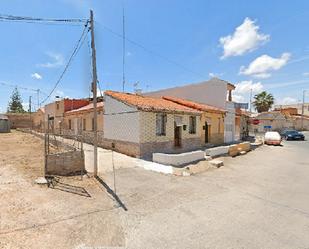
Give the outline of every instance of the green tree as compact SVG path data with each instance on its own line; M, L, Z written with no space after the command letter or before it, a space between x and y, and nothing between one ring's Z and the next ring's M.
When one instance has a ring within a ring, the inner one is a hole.
M274 98L272 94L268 93L265 91L264 91L260 93L255 95L254 98L255 101L253 103L255 107L255 108L259 113L264 112L270 111L269 110L274 103Z
M7 112L10 113L21 113L25 112L24 108L23 108L21 96L17 88L18 87L15 87L10 98L10 100L8 104L8 107Z

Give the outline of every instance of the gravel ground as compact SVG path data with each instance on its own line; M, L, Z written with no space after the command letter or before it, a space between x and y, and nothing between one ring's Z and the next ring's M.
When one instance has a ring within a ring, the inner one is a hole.
M93 178L84 177L83 181L78 177L60 178L54 189L36 185L33 180L42 175L43 159L43 141L31 135L13 131L9 134L0 134L0 187L1 191L0 210L0 248L74 248L80 245L98 246L103 245L117 246L124 245L124 233L117 215L118 209L111 198Z
M59 190L34 185L33 180L41 174L43 154L43 142L27 134L14 132L10 134L0 134L0 186L1 190L0 213L0 248L78 248L99 246L103 248L117 247L124 248L279 248L309 248L309 152L309 142L284 142L283 146L263 146L245 155L234 158L224 157L225 167L214 169L188 177L168 176L134 167L116 167L116 178L117 194L129 211L115 207L115 202L97 182L87 177L82 181L77 177L61 178L60 181L78 187L80 195ZM110 172L101 175L109 185L113 187L113 176ZM84 196L83 188L91 197Z

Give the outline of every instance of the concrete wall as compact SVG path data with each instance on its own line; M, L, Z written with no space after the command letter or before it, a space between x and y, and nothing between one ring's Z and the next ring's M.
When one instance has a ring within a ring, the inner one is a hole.
M70 151L68 152L60 153L56 154L52 154L47 156L46 174L49 175L68 175L77 173L82 171L83 172L85 171L85 167L84 152L78 151Z
M205 156L205 155L204 151L194 151L185 153L178 154L174 154L154 153L153 156L153 161L159 163L167 165L179 166L198 161L203 160L204 160Z
M21 128L31 128L32 124L29 113L9 113L5 115L8 117L10 124L10 125L12 129Z
M105 96L105 100L104 123L104 138L113 140L117 140L126 142L139 143L140 141L140 112L134 107L129 106L109 96Z

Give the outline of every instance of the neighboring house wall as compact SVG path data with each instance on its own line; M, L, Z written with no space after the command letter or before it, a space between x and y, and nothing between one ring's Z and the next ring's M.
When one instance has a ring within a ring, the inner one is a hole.
M224 141L225 143L229 143L234 141L237 140L237 137L235 137L235 110L234 103L232 102L226 102L226 106L225 108L227 111L224 121L224 128L225 126L224 135Z
M40 108L37 112L33 113L33 129L37 130L38 131L42 132L44 131L45 119L45 114Z
M154 96L156 97L167 96L177 97L194 101L200 103L208 104L214 106L225 109L226 105L225 104L227 97L227 82L219 79L213 78L211 80L195 84L193 84L177 87L166 89L161 90L148 93L145 93L145 95Z
M218 145L224 143L224 116L223 114L209 113L203 113L201 119L201 124L199 128L201 131L200 130L201 135L201 139L202 145L205 144L211 144ZM206 136L205 134L206 130L206 126L205 122L207 122L208 130L208 136L209 134L208 143L206 140Z
M32 126L32 117L31 118L29 113L7 113L6 116L8 117L10 124L10 125L12 129L21 128L31 128ZM33 114L31 115L32 116L33 116Z

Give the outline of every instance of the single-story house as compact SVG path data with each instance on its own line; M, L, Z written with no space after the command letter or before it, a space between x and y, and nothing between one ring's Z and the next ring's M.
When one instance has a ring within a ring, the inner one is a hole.
M64 120L62 134L67 135L83 135L85 142L89 143L93 143L94 118L94 109L93 102L87 105L77 109L68 111L64 113ZM97 123L98 137L99 139L103 138L103 120L104 102L97 102Z
M104 106L104 137L105 145L125 154L132 156L150 159L155 152L168 153L176 153L194 150L201 147L201 131L200 129L202 112L198 110L163 99L143 96L138 94L124 93L112 91L105 91L104 96L105 103Z
M205 145L209 144L218 145L224 143L224 121L225 115L227 111L221 108L216 107L209 105L195 102L179 98L167 96L163 96L163 99L171 101L176 103L182 105L198 110L202 112L201 119L201 125L199 126L201 137L201 143Z

